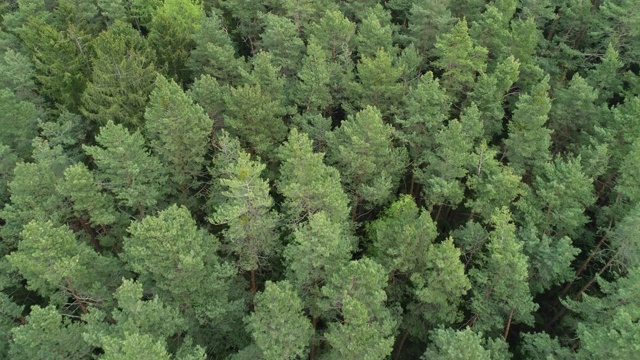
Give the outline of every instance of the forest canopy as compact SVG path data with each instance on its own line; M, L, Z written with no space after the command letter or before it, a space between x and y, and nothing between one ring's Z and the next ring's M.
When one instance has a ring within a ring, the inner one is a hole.
M640 350L640 9L636 0L85 0L6 0L0 6L0 359L65 359L230 359L634 359Z

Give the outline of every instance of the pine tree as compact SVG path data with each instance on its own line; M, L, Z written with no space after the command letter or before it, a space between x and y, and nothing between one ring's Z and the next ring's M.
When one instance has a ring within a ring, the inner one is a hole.
M154 89L151 93L148 107L145 113L145 132L153 150L165 167L172 192L179 192L185 202L189 188L197 188L198 184L197 178L203 173L204 157L209 147L209 137L212 130L212 120L206 116L203 109L192 101L173 80L168 80L159 74L156 80Z
M269 193L269 184L260 177L266 166L258 161L251 160L249 154L241 149L238 154L232 155L235 160L225 164L219 180L223 190L222 194L225 199L217 207L209 219L211 223L226 225L224 232L224 240L225 250L237 256L237 265L240 270L250 273L251 281L251 290L254 296L257 290L256 272L266 266L266 259L276 253L276 248L279 247L278 235L275 231L278 219L277 213L271 209L275 204Z
M370 58L377 57L377 53L381 49L388 54L393 55L398 51L393 47L392 37L393 33L390 14L384 10L379 3L375 8L369 9L365 13L361 23L358 26L356 35L354 39L358 54L362 57L366 57ZM384 16L377 15L382 13Z
M537 171L550 157L549 151L551 130L545 127L551 107L551 101L548 96L549 86L547 77L542 82L535 86L530 94L522 94L517 101L513 116L508 125L509 136L504 141L506 149L506 156L509 160L509 164L516 172L521 173L527 171Z
M139 216L144 217L146 213L155 208L164 193L160 185L166 182L166 177L161 162L146 150L144 137L138 132L131 133L121 125L117 125L112 122L108 122L96 137L96 142L101 146L83 146L86 153L92 157L97 166L96 179L102 183L104 187L115 195L117 203L137 210Z
M8 184L11 202L0 211L0 217L5 221L0 230L0 234L3 239L0 249L0 253L5 254L14 249L18 242L23 226L34 220L45 222L50 220L57 225L63 224L70 215L68 207L65 203L62 195L57 191L56 186L62 179L64 170L71 161L64 155L61 146L51 147L49 143L37 137L33 142L34 151L32 155L34 161L30 163L16 163L13 173L13 178Z
M462 19L448 32L438 36L435 46L434 54L439 58L432 64L443 71L441 79L442 86L453 96L458 97L468 90L472 88L476 77L479 73L483 73L486 69L486 61L488 50L481 46L475 44L469 35L469 31L466 20Z
M17 250L7 256L8 261L14 266L27 281L27 289L35 291L42 296L49 298L52 304L61 305L67 303L67 299L71 297L73 304L71 308L82 314L87 314L89 305L102 306L110 300L110 289L114 289L117 282L117 274L122 268L115 258L98 254L86 244L78 242L73 232L66 226L56 226L50 221L44 222L35 220L25 225L21 235L22 239L18 245Z
M220 16L215 11L209 16L204 17L199 31L194 36L195 48L191 51L188 59L186 65L192 73L196 79L205 74L220 80L225 83L234 83L239 81L241 72L245 67L245 60L241 57L236 57L236 50L229 34Z
M154 13L149 28L149 41L157 53L159 67L163 68L165 74L182 84L189 83L192 75L186 65L190 52L195 47L194 37L200 30L203 17L201 5L192 0L165 0Z
M639 310L637 303L629 300L635 297L640 290L638 284L640 273L637 263L629 271L625 277L621 277L615 282L598 281L605 296L600 297L583 295L581 301L570 301L566 304L578 314L577 334L580 342L580 347L577 353L576 359L605 358L626 358L633 357L638 350L637 340L640 335L637 325Z
M118 305L110 314L94 309L82 318L87 323L83 338L86 342L100 349L105 353L99 359L148 359L205 360L205 355L203 349L199 347L192 347L189 338L185 339L176 357L169 356L168 347L168 339L186 330L186 321L179 313L177 309L167 306L156 296L151 299L143 300L143 285L131 280L124 280L122 284L114 293L114 297Z
M2 117L0 117L0 126L3 129L0 135L0 141L7 146L18 156L25 160L31 152L30 141L37 135L38 119L44 115L36 107L33 103L26 101L20 101L9 89L0 89L0 113L2 113Z
M290 133L288 139L280 148L278 152L279 158L282 162L279 178L276 183L278 190L285 198L282 206L286 224L293 225L301 222L319 212L325 212L329 220L336 224L347 224L349 208L347 195L342 191L340 181L340 174L335 168L325 165L323 161L324 153L314 153L312 143L308 136L294 128Z
M301 296L305 306L312 319L313 331L317 330L319 318L323 312L319 304L321 297L320 289L332 275L348 263L354 250L354 241L346 232L346 228L339 223L332 222L324 211L310 215L308 221L297 226L293 234L292 239L285 249L283 253L287 266L287 277ZM311 341L311 351L315 351L316 341L315 336Z
M328 324L328 329L324 336L331 347L328 356L333 358L350 359L359 359L363 358L380 359L385 358L391 354L393 345L393 334L396 325L396 321L389 310L384 304L387 296L383 290L387 282L384 268L372 260L365 258L349 263L331 277L322 289L324 300L325 308L335 314L335 320Z
M498 339L492 340L483 338L482 332L475 332L468 327L463 330L454 330L450 328L443 328L436 330L432 333L432 342L429 346L421 359L425 360L429 359L440 360L469 359L488 360L506 360L510 358L507 345L505 342Z
M254 311L247 319L247 328L261 352L264 359L296 359L306 355L306 350L312 331L310 323L303 313L303 303L297 295L290 283L286 281L275 283L267 281L263 293L256 294Z
M357 66L359 82L354 85L354 93L355 103L362 107L372 106L377 108L385 118L398 111L401 101L403 93L403 86L399 81L403 73L403 69L393 65L393 56L380 48L373 57L363 56Z
M53 306L41 307L36 305L31 308L29 315L25 317L25 324L11 329L10 349L8 355L11 359L22 360L41 360L56 358L60 359L69 358L80 359L89 358L93 348L82 340L82 334L85 326L80 322L72 322L70 318L61 313Z
M63 30L57 29L43 20L33 17L19 30L18 34L32 57L36 72L36 78L41 87L41 94L57 105L72 111L77 111L81 103L81 96L85 88L89 72L89 46L88 35L81 30L71 26Z
M124 240L122 257L129 263L129 268L135 272L148 291L156 295L173 311L180 310L180 314L188 322L185 326L191 329L191 333L198 334L198 329L212 332L198 342L209 341L210 351L223 351L238 344L228 340L241 338L230 333L242 331L239 323L244 307L239 296L241 289L235 289L237 270L230 264L221 260L216 253L221 246L217 239L198 227L187 208L173 205L154 216L148 216L141 221L132 223L128 230L131 235Z
M275 148L286 136L286 126L282 118L291 111L284 104L284 80L278 73L278 69L272 65L269 53L261 52L253 58L253 71L248 77L248 83L231 89L230 93L224 98L226 110L224 116L224 127L232 135L237 136L246 150L260 156L267 161L271 160Z
M397 148L393 146L394 129L389 125L383 123L381 113L374 107L369 106L342 122L341 126L332 132L327 138L329 153L329 160L341 173L343 182L347 191L352 197L352 222L356 221L359 207L367 208L388 203L395 194L400 178L406 166L407 156L405 148Z
M299 81L296 82L292 96L295 103L308 112L314 112L324 113L332 102L332 97L330 91L330 76L328 60L326 53L316 42L314 39L311 39L306 49L306 55L302 60L302 64L300 70L297 75Z
M422 54L431 54L436 43L438 35L448 33L452 28L455 19L450 10L450 1L428 1L411 1L411 5L409 9L408 22L409 34L411 41Z
M101 33L92 43L95 54L91 61L93 70L90 79L82 96L82 115L102 126L110 120L117 124L123 124L130 128L140 128L143 124L143 110L147 105L149 95L152 89L156 74L154 64L155 56L154 52L140 35L127 23L116 21L108 30Z
M305 48L305 45L302 39L295 23L291 20L285 17L272 14L266 14L263 21L265 27L258 45L258 49L268 51L272 56L272 62L275 67L279 68L282 73L288 77L298 72Z
M511 214L504 208L495 213L491 220L494 227L487 245L487 253L479 263L480 267L471 270L470 275L473 280L473 296L469 307L474 314L474 328L486 331L497 332L504 328L504 339L508 337L510 327L512 323L518 323L533 324L534 319L532 313L539 307L533 300L527 282L529 265L527 257L522 252L523 245L516 237L515 226L511 221Z

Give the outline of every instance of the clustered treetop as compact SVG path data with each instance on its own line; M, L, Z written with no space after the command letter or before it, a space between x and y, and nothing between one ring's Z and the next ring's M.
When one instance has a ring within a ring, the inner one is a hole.
M633 359L640 349L640 229L640 10L633 0L264 0L11 0L0 3L0 359L274 359Z

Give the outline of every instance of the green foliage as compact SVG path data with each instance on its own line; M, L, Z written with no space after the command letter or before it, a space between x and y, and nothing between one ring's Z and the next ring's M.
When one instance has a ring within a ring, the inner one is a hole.
M280 169L280 174L277 184L278 191L284 196L283 211L286 224L297 224L308 218L313 214L324 211L329 219L336 224L345 224L348 220L348 199L340 184L340 174L335 168L325 165L323 161L324 153L314 153L312 143L308 136L294 128L290 133L287 141L279 148L278 155L282 162Z
M372 56L363 55L357 66L359 81L354 87L356 101L360 106L365 108L369 106L375 107L381 112L384 117L388 117L392 113L397 112L403 93L402 84L398 82L403 73L404 69L393 64L393 59L392 55L381 48Z
M294 102L299 106L310 112L315 111L322 113L331 104L332 100L329 86L331 81L327 54L312 38L307 47L305 56L301 62L301 68L297 75L299 80L296 84L293 94Z
M36 71L35 77L41 86L40 93L57 105L76 112L81 103L81 96L85 88L89 72L89 56L88 35L81 30L76 28L72 25L63 31L59 30L48 24L42 19L31 17L27 23L23 25L18 33L26 48L31 54Z
M551 101L548 96L549 86L547 77L542 82L535 86L530 94L522 94L519 98L511 120L508 124L508 138L504 140L509 165L518 172L537 170L550 158L549 151L551 130L545 127L551 107Z
M436 226L428 212L418 208L413 199L409 196L405 195L391 205L381 217L367 226L367 233L372 242L371 252L374 259L386 268L388 272L392 273L397 271L403 273L420 273L426 270L431 264L425 262L426 255L437 235Z
M571 310L577 312L579 319L577 330L580 341L580 347L577 359L602 358L623 358L631 356L638 350L638 338L639 334L637 324L640 309L637 303L629 300L635 297L640 290L638 283L640 272L636 262L634 266L630 268L625 277L620 278L614 282L598 281L604 294L602 297L583 296L581 301L568 301L567 304Z
M198 1L190 0L165 0L154 13L149 27L150 33L148 39L158 55L158 64L168 76L181 83L187 83L191 75L186 65L190 52L195 47L194 37L199 31L201 26L203 11Z
M443 360L466 359L499 360L510 359L511 357L507 349L507 345L504 341L484 339L482 333L476 332L467 327L463 330L454 330L450 328L443 328L436 330L432 333L432 342L429 346L421 359L425 360L429 359Z
M115 275L120 270L120 266L116 260L110 257L100 255L90 248L87 244L78 242L73 232L66 226L56 226L50 221L44 222L35 220L25 225L21 234L22 240L18 245L18 250L6 256L9 261L27 281L27 288L38 292L41 296L49 297L53 304L60 305L65 304L68 297L73 298L74 303L71 307L78 309L83 314L87 312L87 306L92 303L99 307L110 298L110 289L116 281Z
M244 59L236 57L236 51L233 43L223 24L222 19L215 13L202 19L200 29L194 36L195 47L191 52L186 65L193 74L195 78L199 78L201 74L206 74L226 82L234 82L238 80L245 65Z
M383 289L386 285L386 272L384 268L372 260L365 258L349 263L331 277L322 289L324 307L342 319L342 321L333 321L328 326L328 330L324 336L331 347L328 356L332 358L349 359L382 359L390 355L393 347L393 334L396 326L396 322L388 308L384 306L386 295Z
M103 186L114 194L119 204L137 209L140 216L144 216L147 208L152 208L157 204L164 190L159 186L167 180L159 160L146 150L144 138L139 132L131 133L121 125L117 125L112 122L108 122L96 137L97 143L101 146L83 146L87 154L92 157L98 167L96 178L102 182Z
M488 50L482 46L474 44L473 40L469 35L469 31L466 20L462 19L448 32L438 36L435 46L434 53L438 58L432 65L443 71L441 82L446 91L453 96L459 96L463 93L472 88L475 81L476 76L486 70L486 61Z
M34 163L16 163L13 173L13 178L8 184L11 203L6 205L0 212L0 216L5 222L0 231L3 239L2 246L2 253L5 254L14 249L17 244L23 226L34 220L45 222L49 220L56 224L62 224L69 215L69 210L64 202L63 197L56 189L56 185L62 179L63 171L69 164L69 159L63 154L63 150L60 146L50 147L49 143L38 138L33 141L34 149L33 153Z
M278 75L278 69L271 64L271 54L262 52L253 59L253 71L247 77L248 83L231 89L228 95L224 97L226 110L224 117L224 126L229 133L239 138L244 148L262 157L266 160L270 160L273 152L278 144L286 137L286 127L282 117L289 113L284 103L284 79Z
M305 47L304 41L300 38L300 32L295 23L291 20L281 16L270 14L264 15L264 31L260 42L258 48L269 52L272 56L272 62L275 67L279 68L284 75L290 76L298 71Z
M18 156L25 160L31 152L30 142L37 134L37 127L38 121L42 114L33 103L26 101L21 101L9 89L0 89L0 113L2 113L2 117L0 117L0 127L3 129L0 135L0 141L7 146Z
M321 286L337 271L347 264L351 257L354 248L352 238L347 235L344 228L330 220L326 213L321 211L310 215L308 221L297 226L293 234L291 242L287 245L283 253L288 268L287 277L296 288L310 310L311 315L315 317L319 316L318 301Z
M165 167L171 192L179 192L186 197L189 187L197 189L198 183L197 178L203 173L204 157L207 152L209 144L209 138L212 128L212 120L206 116L202 108L192 101L173 80L168 80L159 74L156 80L154 89L151 93L148 107L145 113L145 133L153 150Z
M506 327L507 331L510 323L518 323L533 324L533 313L539 307L533 300L527 283L529 263L528 258L522 253L523 243L516 238L515 229L509 211L504 208L496 212L491 220L494 230L490 233L490 237L487 247L487 254L480 259L479 267L470 271L470 275L473 280L473 297L471 303L471 309L475 314L475 321L474 328L492 332Z
M238 153L231 155L233 160L225 164L220 164L225 167L221 170L220 182L224 199L216 208L209 220L211 223L226 225L224 233L224 243L227 250L236 256L238 260L237 265L240 270L254 272L265 265L264 258L274 254L276 249L279 245L275 229L278 219L277 213L271 209L275 203L269 193L269 183L261 178L261 174L265 168L264 164L250 159L250 155L240 149Z
M102 192L102 188L95 180L93 175L85 165L81 164L74 164L65 169L64 174L64 180L58 186L56 191L70 199L75 216L79 218L87 217L87 221L95 226L113 224L116 220L113 197Z
M155 54L143 38L128 24L117 21L106 31L101 33L92 43L95 54L91 62L93 71L90 79L82 96L82 106L81 110L84 116L102 126L111 121L117 124L123 124L130 128L137 128L143 126L143 110L146 106L156 75L154 64Z
M361 202L364 208L386 204L391 200L398 186L400 178L406 166L407 160L407 154L405 148L398 148L393 146L394 129L389 125L383 123L380 111L373 107L369 106L342 122L341 126L326 137L329 150L329 162L335 165L343 177L342 179L346 189L353 197L352 210L352 221L356 220L357 209Z
M42 308L36 305L32 308L30 313L25 319L26 324L15 328L10 332L12 336L8 356L12 359L20 360L61 359L69 358L78 359L89 358L93 348L82 340L82 334L85 326L79 322L72 322L69 317L59 313L57 309L52 305Z
M312 333L311 323L306 318L303 313L303 304L291 284L286 281L275 283L268 281L265 285L265 291L256 295L254 312L247 318L247 327L252 336L264 359L294 359L304 356Z

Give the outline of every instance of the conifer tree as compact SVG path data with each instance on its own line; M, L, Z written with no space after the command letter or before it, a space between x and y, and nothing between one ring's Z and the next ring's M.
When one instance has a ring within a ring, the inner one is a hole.
M70 318L61 313L52 305L43 308L35 304L31 309L29 315L25 317L25 324L12 329L11 334L10 348L8 355L11 359L24 360L35 360L57 358L61 359L68 358L80 359L89 358L93 349L90 345L83 341L82 336L84 325L80 322L72 322Z
M540 168L550 157L549 151L551 130L545 127L551 107L551 101L548 95L549 86L547 77L542 82L535 86L530 94L522 94L517 101L513 116L508 125L508 138L504 140L506 151L506 156L509 160L509 164L516 172L534 171Z
M95 139L100 146L83 146L87 154L92 157L98 168L96 172L96 179L102 183L104 187L115 195L117 203L137 210L139 216L144 217L146 213L155 208L165 191L161 185L167 180L161 162L146 149L144 137L137 131L132 134L121 125L117 125L110 121L101 130Z
M411 1L411 6L409 7L408 20L409 35L412 42L421 53L431 55L438 35L448 33L453 26L455 19L450 10L450 1Z
M443 328L436 330L432 333L432 342L429 346L421 359L425 360L429 359L440 360L469 359L496 360L506 360L511 358L505 342L498 339L494 340L484 339L482 332L475 332L468 327L463 330L454 330L450 328Z
M305 45L295 24L293 21L284 17L272 14L266 14L264 17L264 31L261 36L258 49L267 51L272 55L271 59L274 66L278 68L285 76L289 77L297 72L300 67L300 62L303 56Z
M491 220L494 227L487 245L487 253L479 262L480 267L470 271L470 275L473 280L473 295L470 308L475 315L473 320L474 328L485 331L495 332L503 330L505 340L508 336L510 328L512 323L518 323L533 324L533 313L539 307L533 301L527 282L529 264L528 259L522 252L523 245L516 237L515 226L511 221L511 216L507 208L502 208L494 214Z
M20 101L9 89L0 89L0 111L3 115L0 118L0 126L3 130L0 136L0 142L10 147L13 152L22 159L26 159L31 152L30 142L37 134L38 119L43 115L36 107L33 103L26 101Z
M197 2L190 0L165 0L154 13L149 28L149 41L157 53L159 67L163 69L166 75L183 84L190 83L191 73L186 65L190 53L195 45L194 38L200 29L203 16L201 5Z
M389 125L383 123L381 113L374 107L369 106L342 122L341 126L328 135L329 161L337 167L343 177L342 179L346 190L352 197L352 222L356 222L359 206L367 209L377 205L382 205L387 203L392 199L407 162L407 154L405 148L398 148L393 146L394 129Z
M224 117L224 125L231 135L238 137L245 149L252 153L260 156L267 161L271 160L276 146L286 137L286 128L283 117L291 111L285 106L284 85L284 80L278 73L278 69L272 65L270 53L261 52L253 58L253 70L247 78L248 83L231 89L228 95L224 98L226 110Z
M203 173L204 158L209 146L209 138L212 128L212 120L206 116L202 108L191 100L173 80L168 80L160 75L156 78L155 87L150 96L149 105L145 113L145 132L152 148L160 160L164 164L172 192L180 192L184 202L190 188L196 188L198 184L197 178Z
M328 354L331 358L354 359L366 358L377 359L383 359L390 355L393 345L393 334L396 322L388 308L384 306L386 295L384 291L387 281L384 268L372 260L365 258L349 263L331 277L323 288L325 309L334 314L324 335L331 347Z
M194 36L195 48L191 51L188 59L186 65L192 73L196 79L205 74L213 77L227 83L234 83L240 79L240 75L245 66L244 58L236 57L236 49L220 15L214 12L209 16L204 17L199 31Z
M87 323L83 338L86 342L100 349L105 353L99 359L148 359L205 360L204 348L192 347L189 337L185 340L174 358L168 351L168 339L187 329L187 324L184 318L180 316L178 309L167 306L156 295L151 299L143 300L143 285L131 280L124 280L121 286L115 291L114 296L118 306L109 314L95 308L87 315L82 317Z
M279 149L278 154L281 161L280 174L277 184L278 191L284 196L283 211L285 218L285 224L292 225L300 223L314 214L323 211L331 222L343 225L347 223L349 209L347 196L342 190L340 182L340 174L335 168L325 165L323 161L324 153L314 153L312 143L308 136L294 128L291 131L287 140Z
M244 309L239 294L241 289L233 289L238 285L235 280L237 270L230 264L221 260L217 255L220 245L218 240L198 227L186 208L173 205L154 216L148 216L141 221L132 223L128 230L131 237L124 238L123 257L128 263L131 270L138 274L138 279L145 284L147 290L156 295L173 311L178 309L187 322L185 326L191 329L191 333L197 334L199 328L214 334L207 337L208 341L214 339L209 346L211 351L223 351L237 344L229 341L229 338L237 339L243 336L230 336L230 332L242 332L239 322Z
M260 177L266 166L258 161L251 160L249 154L238 148L239 153L231 155L234 160L223 165L222 175L219 180L222 188L223 202L217 206L209 220L211 223L226 225L223 235L225 250L236 256L238 268L242 271L249 272L251 281L251 292L255 295L257 288L256 272L267 264L265 259L275 254L279 246L278 235L275 231L278 219L277 213L272 209L274 202L269 193L269 184Z
M450 32L445 33L438 37L435 45L434 54L439 58L432 64L443 71L441 79L442 86L453 96L457 97L469 89L473 88L476 76L486 70L486 61L488 50L480 45L476 45L470 37L466 19L462 19L452 28Z
M89 72L89 42L88 35L81 30L71 26L63 30L57 29L43 20L32 16L23 26L18 33L26 48L31 54L36 71L36 78L41 87L41 93L53 103L66 108L71 111L77 111L81 103L81 96L85 88Z
M312 331L310 323L303 313L303 303L297 295L290 283L286 281L275 283L267 281L263 292L256 295L254 312L247 319L247 327L265 360L274 359L296 359L305 355Z
M359 82L354 85L354 92L355 102L362 107L372 106L377 108L385 118L389 115L398 111L403 93L403 89L402 85L399 81L403 73L403 69L394 65L392 55L381 49L379 49L372 58L364 55L357 66Z
M121 267L117 260L111 257L98 254L86 244L78 242L73 232L66 226L56 226L50 221L44 222L35 220L24 226L21 235L22 239L18 245L17 250L7 256L8 261L14 266L27 281L27 288L37 292L42 296L50 299L51 303L60 306L66 303L68 298L72 299L72 309L82 314L87 314L89 305L100 306L105 306L110 299L110 292L117 283L117 273L121 271Z
M33 142L34 150L32 156L34 161L30 163L16 163L13 173L13 178L8 184L11 203L6 205L0 212L0 216L5 222L0 230L3 241L0 248L4 255L15 248L19 239L23 226L34 220L45 222L50 220L56 225L62 224L70 215L69 210L65 203L62 195L57 191L56 186L62 179L64 170L71 161L64 155L61 146L51 147L49 143L37 137Z
M393 55L397 52L393 46L392 37L393 33L391 23L391 16L384 10L380 4L377 4L375 8L369 9L365 13L361 23L358 26L356 35L354 39L358 53L362 57L372 58L377 56L378 51L381 49L388 54Z
M332 98L330 90L330 82L331 80L327 54L318 44L316 40L312 38L306 48L306 54L302 60L300 70L297 74L299 81L295 84L292 96L294 102L300 107L309 112L314 112L324 113L332 102Z
M84 116L102 126L110 120L117 124L123 124L131 128L140 128L143 124L143 115L156 75L154 64L155 54L143 38L127 23L116 21L108 30L101 33L92 43L95 55L92 59L92 75L82 96L82 106L81 111Z

